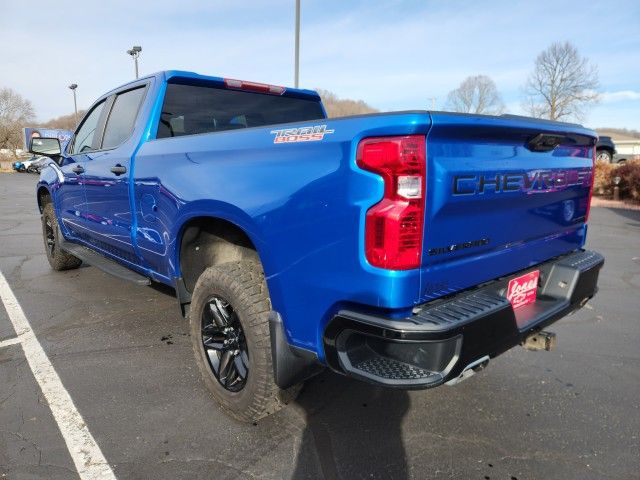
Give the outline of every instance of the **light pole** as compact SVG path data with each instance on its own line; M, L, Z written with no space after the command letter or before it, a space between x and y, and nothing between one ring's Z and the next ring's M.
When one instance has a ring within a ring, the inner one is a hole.
M69 85L68 88L72 90L73 94L74 104L74 109L75 123L77 127L78 121L77 103L76 94L76 90L78 85L74 83L74 84Z
M135 67L135 76L137 80L139 78L138 69L138 58L142 50L142 46L134 46L129 50L127 50L127 53L134 59Z
M615 201L619 201L620 199L620 189L619 185L621 181L621 177L616 175L613 179L614 186L613 199Z
M296 0L295 23L295 67L294 84L295 88L299 88L299 47L300 25L300 0Z

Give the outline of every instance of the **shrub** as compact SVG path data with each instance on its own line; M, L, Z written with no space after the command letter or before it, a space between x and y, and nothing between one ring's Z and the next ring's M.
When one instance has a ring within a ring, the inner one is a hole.
M640 201L640 161L634 160L627 162L616 169L615 176L619 176L621 178L620 187L620 193L622 198L627 199L632 199L636 201Z
M613 177L612 172L617 170L613 164L606 162L596 162L595 168L594 187L594 195L605 196L611 196L613 187L612 182Z

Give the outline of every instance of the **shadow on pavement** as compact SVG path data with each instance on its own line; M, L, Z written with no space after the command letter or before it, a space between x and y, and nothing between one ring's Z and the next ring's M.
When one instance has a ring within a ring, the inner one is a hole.
M407 392L381 388L326 372L307 382L304 390L296 402L302 409L306 418L306 428L303 435L292 479L308 479L369 478L408 479L405 449L402 438L402 421L409 408L410 402Z
M604 207L607 209L626 219L637 222L640 222L640 211L638 210L622 209L616 208ZM633 226L640 226L640 224L634 224L628 223L628 225Z
M152 281L149 287L161 294L172 297L176 300L176 292L174 288L164 284L158 282ZM176 301L176 311L178 310L177 299Z

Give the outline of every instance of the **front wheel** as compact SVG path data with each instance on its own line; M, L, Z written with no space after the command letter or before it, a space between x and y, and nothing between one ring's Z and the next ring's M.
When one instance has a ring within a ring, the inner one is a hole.
M295 397L300 389L300 385L282 391L274 382L268 316L271 305L261 266L256 261L242 261L223 264L206 269L199 278L194 289L189 316L192 343L197 363L207 387L213 396L226 412L240 421L252 422L275 412Z
M57 220L52 203L48 203L44 206L41 218L44 244L47 258L51 267L55 270L59 271L77 268L81 265L82 261L76 257L62 250L60 247L62 236L59 229Z

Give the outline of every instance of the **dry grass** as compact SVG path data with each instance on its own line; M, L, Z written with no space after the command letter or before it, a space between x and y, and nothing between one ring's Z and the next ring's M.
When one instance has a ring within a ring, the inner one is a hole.
M612 174L616 169L616 165L606 162L596 162L594 185L594 195L601 196L611 196L613 187Z
M5 173L10 173L14 171L12 165L12 163L16 161L18 159L12 155L8 155L0 153L0 172Z
M632 204L640 204L640 161L629 161L622 165L617 165L601 162L596 162L596 167L594 181L594 205L599 202L605 202L612 197L614 188L614 178L619 176L620 197L626 202ZM599 196L601 198L596 200L595 196Z

